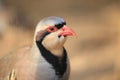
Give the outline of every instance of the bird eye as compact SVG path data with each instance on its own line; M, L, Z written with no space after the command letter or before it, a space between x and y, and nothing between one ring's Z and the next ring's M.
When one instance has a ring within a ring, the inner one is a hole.
M55 27L48 27L47 31L50 32L56 32L57 30L57 28Z

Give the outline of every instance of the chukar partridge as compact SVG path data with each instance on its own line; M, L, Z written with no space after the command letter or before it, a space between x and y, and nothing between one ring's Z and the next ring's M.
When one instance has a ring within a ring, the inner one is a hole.
M35 31L34 37L34 41L32 46L30 47L24 47L20 49L16 52L12 53L5 57L0 59L0 80L68 80L69 78L70 70L69 61L67 55L66 49L64 48L64 44L67 38L67 36L74 36L75 34L75 32L71 29L66 26L66 24L65 20L59 17L51 16L53 17L48 17L41 20L38 24Z

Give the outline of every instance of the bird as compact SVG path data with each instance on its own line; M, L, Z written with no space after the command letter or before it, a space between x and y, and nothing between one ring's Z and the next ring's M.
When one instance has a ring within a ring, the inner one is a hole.
M30 46L26 46L2 58L0 58L0 80L69 80L70 72L70 64L67 52L64 46L64 44L69 36L75 36L76 34L72 28L67 27L66 22L63 18L54 16L52 16L44 18L37 24L33 38L33 44Z

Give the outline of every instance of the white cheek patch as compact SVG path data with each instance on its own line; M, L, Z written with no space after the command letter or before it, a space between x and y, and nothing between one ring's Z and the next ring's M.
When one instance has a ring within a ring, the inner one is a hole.
M61 57L63 54L63 46L66 40L67 39L63 36L62 36L59 38L57 33L52 33L48 35L47 35L42 42L42 45L53 54L59 57Z
M56 43L57 45L57 41L56 36L51 33L52 34L47 35L42 42L43 46L47 48L45 49L51 50L55 45Z
M59 38L58 36L58 32L53 32L55 33L50 33L50 34L46 36L42 42L43 45L46 49L51 50L61 47L63 47L63 45L66 40L66 38L62 36Z

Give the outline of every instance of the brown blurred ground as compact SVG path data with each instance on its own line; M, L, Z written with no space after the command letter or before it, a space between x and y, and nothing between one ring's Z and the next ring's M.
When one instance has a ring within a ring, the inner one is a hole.
M38 21L44 17L51 16L58 16L62 17L66 20L69 27L73 28L76 32L78 36L77 38L71 38L71 36L65 45L68 51L71 63L71 73L70 80L120 80L120 64L119 60L120 56L119 52L120 44L120 1L118 0L65 0L52 0L48 1L44 0L34 0L36 1L30 0L1 0L4 4L5 5L3 9L0 9L0 53L0 57L4 56L14 50L25 45L31 45L32 43L33 35L35 26L38 22Z

